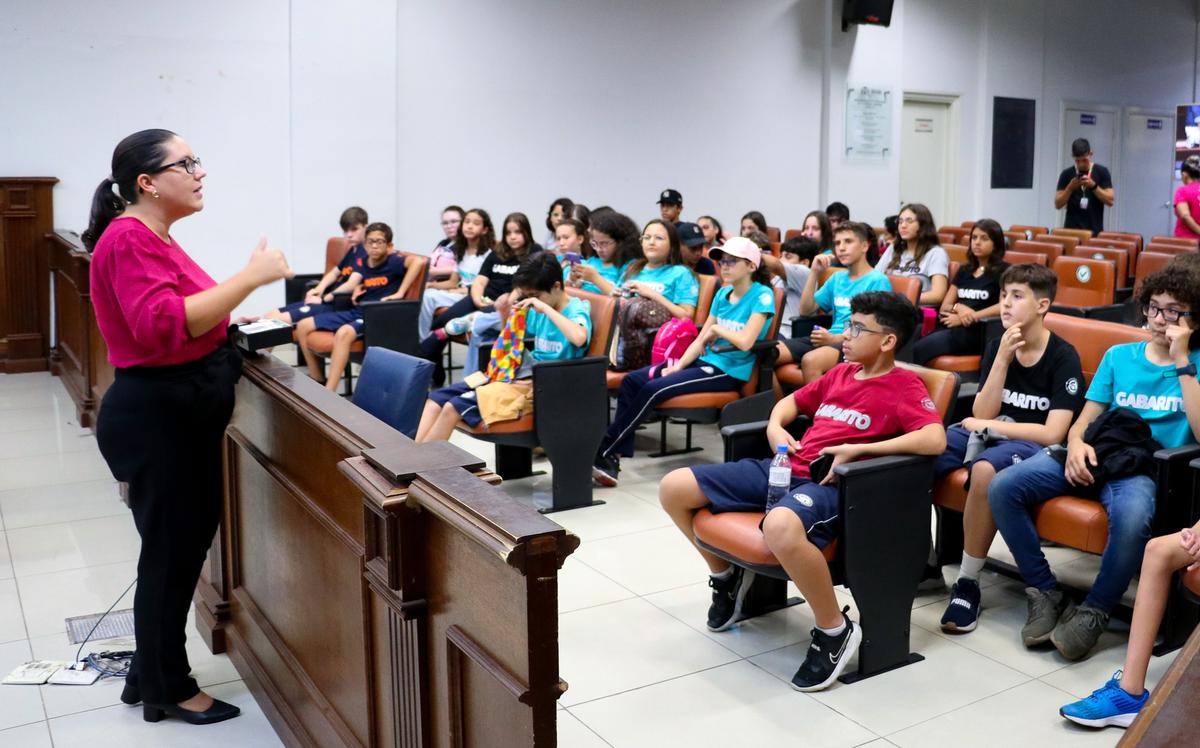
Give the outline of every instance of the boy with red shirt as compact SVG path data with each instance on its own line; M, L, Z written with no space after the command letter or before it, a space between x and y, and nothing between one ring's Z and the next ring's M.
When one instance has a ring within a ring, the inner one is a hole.
M812 608L816 624L807 657L791 681L794 688L803 691L823 690L838 677L861 643L861 630L839 609L828 567L821 550L840 534L839 504L833 468L860 458L902 453L936 456L947 447L942 420L918 375L894 366L894 353L912 337L917 321L917 309L906 299L892 292L871 291L853 297L843 350L846 361L775 405L766 432L773 447L786 446L791 456L792 480L788 493L774 505L766 506L770 459L697 466L673 471L660 483L660 502L682 532L695 544L691 520L702 507L715 513L767 511L762 526L765 541ZM710 568L713 593L707 624L711 631L723 631L738 621L741 603L755 575L697 547ZM798 443L784 428L801 414L812 417L812 423ZM818 483L810 478L810 463L823 454L833 458L826 476Z

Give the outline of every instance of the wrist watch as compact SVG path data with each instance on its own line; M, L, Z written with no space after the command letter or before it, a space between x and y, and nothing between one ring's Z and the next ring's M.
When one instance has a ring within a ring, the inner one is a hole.
M1195 377L1197 374L1197 367L1195 363L1190 363L1186 366L1175 368L1175 373L1176 377L1187 376L1191 376Z

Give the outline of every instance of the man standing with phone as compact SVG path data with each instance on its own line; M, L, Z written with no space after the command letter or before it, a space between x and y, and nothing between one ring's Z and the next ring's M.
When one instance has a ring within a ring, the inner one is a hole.
M1105 206L1111 207L1114 203L1114 191L1109 170L1104 166L1094 163L1090 143L1082 137L1073 141L1071 148L1074 166L1066 169L1060 174L1055 195L1055 209L1066 209L1064 228L1076 228L1090 230L1094 236L1103 230L1103 215Z

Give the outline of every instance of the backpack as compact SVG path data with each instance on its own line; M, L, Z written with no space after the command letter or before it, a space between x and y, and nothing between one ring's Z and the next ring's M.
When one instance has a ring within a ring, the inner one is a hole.
M653 365L662 364L673 365L679 360L690 345L698 338L699 331L691 319L679 318L673 318L660 327L655 335L651 352L651 361Z
M656 332L673 317L662 304L647 298L636 296L626 300L621 304L618 321L619 335L615 342L615 350L612 361L616 369L626 371L636 370L651 365L651 354Z

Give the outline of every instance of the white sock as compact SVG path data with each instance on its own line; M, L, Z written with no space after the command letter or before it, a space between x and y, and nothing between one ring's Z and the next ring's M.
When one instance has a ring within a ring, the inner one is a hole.
M724 570L720 572L709 572L712 578L721 580L728 579L734 572L734 566L730 565Z
M986 558L980 558L974 557L964 552L963 555L958 579L969 579L974 581L978 581L978 577L986 562Z
M843 633L846 629L847 625L844 616L842 622L843 623L836 627L827 629L818 626L817 629L828 636L835 637Z

